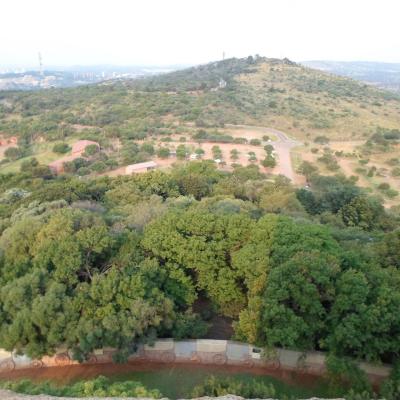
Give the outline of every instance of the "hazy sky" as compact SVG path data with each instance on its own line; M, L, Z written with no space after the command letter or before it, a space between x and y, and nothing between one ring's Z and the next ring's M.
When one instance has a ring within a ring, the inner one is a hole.
M315 59L346 60L364 60L400 62L400 0L65 0L1 0L0 39L0 65L19 64L37 65L38 51L42 53L44 65L132 64L154 64L197 63L220 59L224 50L227 57L239 57L257 53L270 57L287 57L296 61Z

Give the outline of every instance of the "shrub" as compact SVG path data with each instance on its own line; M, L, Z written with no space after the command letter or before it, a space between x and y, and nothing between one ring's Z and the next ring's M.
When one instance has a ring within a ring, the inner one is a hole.
M71 149L71 147L66 143L58 143L54 145L52 151L56 153L63 154L64 154L70 151Z
M400 362L397 362L394 366L389 377L384 381L382 385L380 390L380 394L384 399L389 400L396 400L400 399Z
M21 148L19 147L11 147L7 149L6 149L4 153L5 156L11 160L14 161L22 157L23 156L23 152Z
M157 151L157 156L164 159L169 157L170 155L170 150L168 148L164 147L160 147Z
M251 139L249 143L251 143L249 144L255 146L259 146L261 145L261 141L258 139Z
M334 388L346 388L350 393L357 394L368 392L371 397L372 392L372 388L365 372L361 370L355 362L346 358L341 358L331 354L326 357L326 364L328 379L330 386Z
M271 155L267 155L261 162L262 165L267 168L274 168L276 166L276 162L275 158Z
M245 398L274 398L276 395L275 387L271 384L266 384L253 379L249 382L242 382L229 378L219 378L212 376L207 378L204 383L195 387L192 393L192 397L210 396L214 397L227 395L229 394L241 396Z
M271 145L269 144L264 146L264 150L265 150L267 154L272 154L273 150L274 152L274 147Z
M90 168L91 170L100 173L98 172L103 172L107 169L107 165L102 161L97 161L91 165Z
M387 197L392 199L393 198L397 197L399 193L397 190L391 188L387 190L384 193Z
M236 149L232 149L230 152L230 158L233 160L237 160L239 158L239 154L240 154L238 150Z
M396 167L394 168L393 168L391 172L392 176L396 177L400 176L400 167Z
M44 393L54 396L79 397L104 397L108 396L113 397L117 396L126 397L138 397L161 398L161 393L155 389L148 389L139 382L134 381L112 382L107 378L103 376L99 376L93 380L83 381L79 381L68 386L58 386L54 385L49 382L34 383L28 380L23 380L7 382L2 383L0 387L20 393L36 395Z
M181 160L185 159L188 153L188 151L185 145L182 144L178 146L176 150L176 154L177 158Z
M382 184L381 182L378 186L378 189L382 191L384 191L390 189L390 185L388 183L384 182Z
M83 155L89 157L87 156L92 156L99 152L100 151L98 145L94 144L91 144L87 146L86 145L85 150Z
M328 138L325 136L317 136L314 140L315 143L323 145L326 144L330 143L329 142L329 138Z
M148 153L149 155L153 155L155 154L155 150L153 145L150 143L143 143L140 149L140 151Z
M241 137L238 137L233 139L233 143L238 144L247 144L248 142L249 141L245 138Z
M82 167L80 168L76 171L79 176L89 175L91 172L91 170L87 167Z
M388 160L387 163L388 165L392 166L396 166L400 164L400 162L398 158L392 158Z

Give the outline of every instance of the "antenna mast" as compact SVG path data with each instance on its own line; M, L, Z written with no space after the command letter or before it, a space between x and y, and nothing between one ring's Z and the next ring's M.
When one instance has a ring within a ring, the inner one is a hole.
M43 69L42 57L40 52L38 53L39 65L39 72L42 77L43 77L44 74Z

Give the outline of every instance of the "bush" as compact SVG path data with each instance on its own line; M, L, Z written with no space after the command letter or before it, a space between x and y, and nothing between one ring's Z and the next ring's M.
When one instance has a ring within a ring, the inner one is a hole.
M140 151L148 153L149 155L153 155L155 154L155 150L153 145L150 143L143 143L140 149Z
M52 151L56 153L63 154L64 154L70 151L71 149L71 147L66 143L58 143L54 145Z
M273 150L274 152L274 147L271 145L269 144L264 146L264 150L265 150L267 154L272 154Z
M380 184L379 183L378 188L379 190L384 191L390 189L390 185L388 183L384 182Z
M103 172L107 169L107 165L103 162L102 161L98 161L94 163L90 166L90 168L91 170L99 173L102 172Z
M76 171L79 176L83 176L88 175L92 172L91 171L88 167L82 167L80 168Z
M84 381L80 381L64 387L54 385L50 382L34 383L28 380L5 382L1 383L1 387L19 393L38 395L43 393L54 396L77 397L112 397L118 396L125 397L138 397L161 398L161 393L155 389L148 389L139 382L134 381L112 382L107 378L102 375L92 380Z
M258 139L251 139L249 143L251 143L249 144L255 146L259 146L261 145L261 141Z
M228 395L228 394L241 396L245 398L274 398L276 395L275 387L271 384L266 384L253 379L249 382L242 382L229 378L219 378L212 376L207 378L204 383L195 387L192 393L192 397L210 396L214 397Z
M210 326L200 318L198 314L188 312L181 315L181 317L175 321L175 324L172 333L174 339L184 339L190 338L194 339L202 337L206 334Z
M391 172L391 173L393 177L396 177L400 176L400 167L395 167L397 168L393 168Z
M361 394L366 392L371 396L372 392L372 388L365 372L361 370L355 362L346 358L341 358L331 354L326 357L326 365L329 383L332 388L344 388L350 392L352 389L352 394Z
M6 149L4 153L5 156L11 160L14 161L22 157L23 156L23 152L21 148L19 147L11 147L7 149Z
M382 385L380 390L380 394L384 399L389 400L396 400L400 399L400 362L397 362L394 366L389 377L384 381Z
M387 197L392 199L393 198L397 197L399 193L397 190L391 188L391 189L386 190L384 193Z
M329 138L328 138L325 136L317 136L314 140L315 143L323 145L326 144L330 143L329 142Z
M164 147L160 147L157 151L157 156L164 159L169 157L170 155L170 150L168 148Z
M188 151L185 145L182 144L178 146L176 150L176 154L177 158L181 160L185 159L188 153Z
M275 158L271 155L267 155L261 163L264 167L269 168L274 168L276 166L276 162Z
M233 139L233 143L238 144L247 144L248 142L249 141L245 138L241 137L238 137Z
M89 157L87 156L92 156L99 152L100 151L98 145L94 144L89 144L91 145L86 146L85 150L83 154L83 155Z

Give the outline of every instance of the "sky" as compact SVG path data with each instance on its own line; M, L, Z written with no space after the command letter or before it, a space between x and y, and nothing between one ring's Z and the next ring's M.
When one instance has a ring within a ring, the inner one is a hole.
M312 60L369 61L400 62L400 28L398 20L400 13L400 0L62 0L1 0L0 39L0 66L34 66L38 64L38 52L41 52L44 66L57 65L69 66L102 64L123 65L152 65L195 64L221 59L223 51L229 57L242 57L252 54L280 58L287 57L295 61Z

